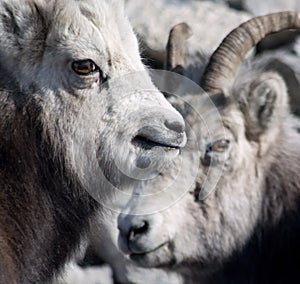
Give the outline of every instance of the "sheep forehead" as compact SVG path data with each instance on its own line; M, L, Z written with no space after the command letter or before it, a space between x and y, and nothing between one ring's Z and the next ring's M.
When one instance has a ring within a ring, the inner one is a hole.
M116 64L120 69L123 63L127 64L133 60L132 64L139 65L137 53L137 44L130 23L124 15L121 1L114 0L96 1L97 0L77 1L61 0L56 2L53 17L51 20L53 25L48 38L52 39L55 42L63 40L63 46L68 46L68 42L74 51L76 50L76 45L81 57L97 56L99 55L111 58L114 68ZM126 42L126 49L124 49L124 42ZM101 64L100 62L95 62Z
M118 32L120 28L127 24L125 17L123 16L119 5L113 5L113 1L105 0L107 1L94 1L96 0L80 1L60 0L55 3L54 11L51 19L54 26L55 31L61 34L66 33L74 32L78 35L85 34L90 37L95 35L95 33L99 33L104 31L109 32L108 39L113 37L112 33Z
M63 20L68 24L68 22L75 22L80 23L76 17L84 16L88 20L94 23L97 27L104 26L110 24L114 21L118 22L119 16L122 15L123 10L120 2L112 0L101 0L103 1L91 0L56 0L55 5L56 16L58 12L59 15L63 14L64 16Z

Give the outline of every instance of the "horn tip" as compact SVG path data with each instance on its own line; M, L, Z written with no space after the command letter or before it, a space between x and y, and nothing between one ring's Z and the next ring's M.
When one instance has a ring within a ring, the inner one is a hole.
M172 28L171 33L178 33L182 34L185 38L186 39L190 38L193 34L191 27L185 22L181 22L183 23L180 23L176 25Z

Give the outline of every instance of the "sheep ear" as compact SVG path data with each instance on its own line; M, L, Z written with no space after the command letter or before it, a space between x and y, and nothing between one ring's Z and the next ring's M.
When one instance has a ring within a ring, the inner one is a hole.
M257 77L243 90L239 93L238 101L240 109L244 115L246 130L246 135L249 140L263 143L263 140L268 140L275 135L279 125L288 111L287 96L288 98L287 91L284 81L278 74L270 72L264 72L261 76Z
M25 61L27 64L30 59L33 64L39 55L38 51L42 49L46 37L45 35L46 31L45 27L46 23L42 7L42 5L37 4L42 1L3 0L0 4L0 54L2 62L4 61L6 67L11 70L13 69L17 69L21 61L23 65ZM21 60L26 57L26 61Z

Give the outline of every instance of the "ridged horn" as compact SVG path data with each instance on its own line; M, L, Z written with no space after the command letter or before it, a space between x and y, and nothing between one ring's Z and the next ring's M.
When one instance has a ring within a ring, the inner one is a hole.
M192 31L190 27L185 23L181 23L176 25L171 29L166 49L166 56L165 69L171 71L178 73L182 75L185 65L185 41L192 36Z
M228 35L219 46L210 59L210 60L202 77L201 87L207 92L211 94L220 93L224 87L224 83L231 82L234 78L237 71L247 52L269 34L288 29L296 29L300 28L300 13L294 12L280 12L257 17L256 17L242 24Z

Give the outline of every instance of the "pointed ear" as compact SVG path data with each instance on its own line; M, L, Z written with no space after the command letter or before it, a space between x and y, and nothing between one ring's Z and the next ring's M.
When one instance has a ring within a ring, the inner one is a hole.
M248 84L246 84L244 89L240 91L237 97L240 110L243 114L245 122L246 136L248 140L253 141L260 142L260 144L264 144L263 148L268 147L267 144L275 139L284 118L287 114L289 110L288 105L288 98L287 89L283 80L277 73L269 72L265 72L256 77Z
M24 69L27 64L34 64L42 54L47 34L47 22L44 11L45 7L42 7L42 1L36 0L37 1L19 0L2 0L0 3L0 57L2 65L9 70L14 70Z

